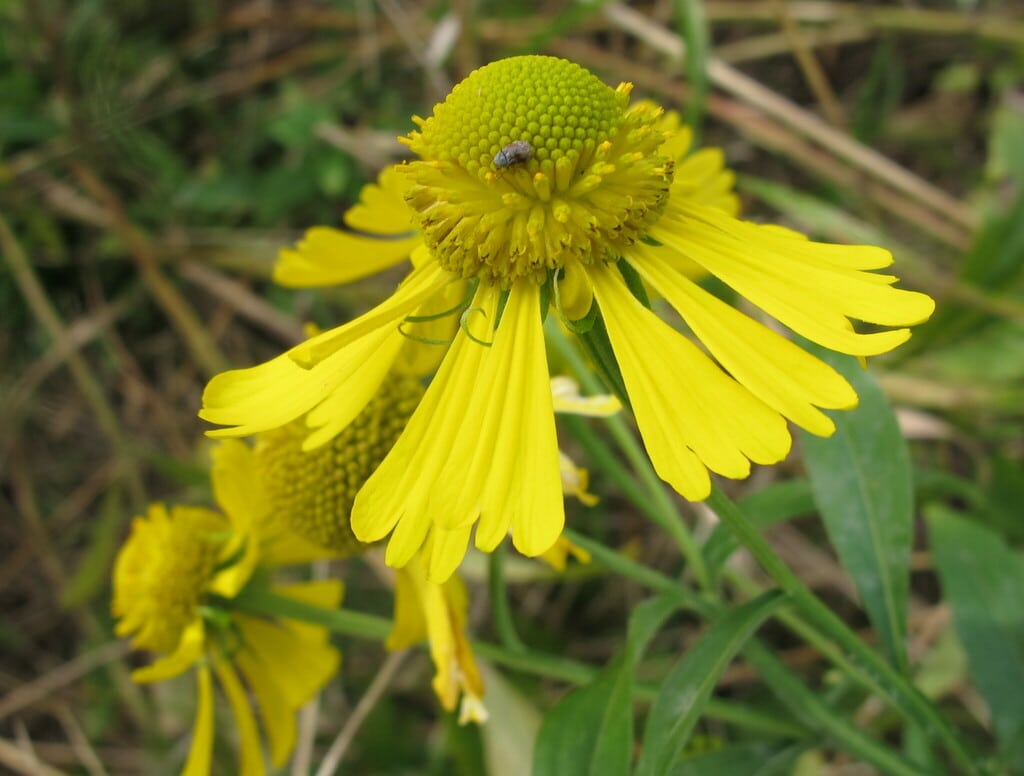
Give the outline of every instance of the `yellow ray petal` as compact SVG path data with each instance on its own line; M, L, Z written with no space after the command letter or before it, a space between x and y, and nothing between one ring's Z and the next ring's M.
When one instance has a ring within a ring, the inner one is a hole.
M711 353L738 381L768 405L808 430L820 435L830 435L835 429L830 419L815 407L850 408L856 406L857 396L853 389L839 373L782 336L746 316L678 274L660 258L658 250L639 245L634 267L669 301Z
M382 239L358 235L327 227L318 226L310 229L294 248L281 248L273 269L273 281L280 285L293 288L326 286L347 283L375 273L404 261L422 241L417 234L399 239Z
M593 299L593 291L588 281L587 276L580 263L573 259L565 264L564 271L564 277L555 279L555 283L562 314L571 321L579 320L585 317L591 308Z
M862 272L891 263L890 253L872 246L830 246L791 236L782 230L768 229L733 219L720 212L681 200L673 204L651 234L687 259L699 263L758 306L795 331L827 347L856 355L874 355L894 348L910 337L907 328L859 335L849 327L848 317L884 325L911 325L927 318L935 306L927 295L891 288L892 277Z
M274 585L272 589L275 594L289 597L304 603L326 609L335 609L339 607L343 598L344 586L341 580L327 579L280 585ZM324 645L329 643L331 634L324 626L288 619L287 626L298 638L316 645Z
M181 674L197 662L202 655L203 651L205 636L204 626L201 620L196 620L185 629L178 646L174 653L158 660L150 665L133 671L131 677L136 683L148 683L165 680Z
M212 754L214 739L214 703L212 683L209 669L205 666L200 666L196 671L197 687L196 715L192 733L192 741L188 757L183 769L181 776L211 776Z
M258 475L254 454L250 446L237 439L225 439L215 445L212 452L211 482L215 500L230 521L234 530L242 534L248 533L263 520L268 510L268 498L262 481Z
M389 328L450 283L457 282L456 278L434 260L414 268L392 295L376 307L347 324L327 331L300 344L288 351L291 358L301 366L308 369L343 348L383 328Z
M427 636L426 622L419 592L418 581L414 574L423 574L422 569L417 572L414 568L415 560L396 570L393 626L386 642L387 649L392 650L404 649L423 641Z
M741 478L749 473L749 459L763 464L781 460L789 450L790 439L784 419L715 366L698 348L633 298L613 267L596 268L590 273L616 358L620 366L642 436L657 472L683 495L696 501L707 497L711 487L705 466L728 477Z
M256 658L252 650L240 650L232 658L242 674L256 701L264 734L268 742L271 761L275 768L282 767L294 748L297 735L297 727L294 708L289 704L286 696L279 685L276 670L280 671L281 667L268 666ZM303 660L305 656L296 656Z
M594 506L599 502L599 498L588 491L589 479L589 473L586 468L577 467L571 458L560 451L559 456L561 479L564 494L573 496L586 506Z
M276 674L278 688L292 709L297 709L309 700L337 671L340 661L340 653L327 642L326 638L320 640L309 638L307 629L295 628L296 623L289 620L272 621L236 614L233 618L238 625L244 646L256 662L263 666L263 671ZM294 659L297 654L302 655L301 660Z
M564 525L564 510L551 394L540 314L540 288L526 281L511 288L498 330L465 401L464 421L451 445L448 461L432 491L430 505L437 523L450 529L465 524L465 515L481 514L475 540L478 548L491 552L504 538L511 526L516 548L532 557L551 547Z
M432 530L432 541L430 545L430 554L428 574L428 578L432 583L441 584L451 580L455 571L465 556L472 527L471 525L449 529L442 528L435 523Z
M389 565L399 567L408 562L425 541L433 518L427 506L439 472L450 455L451 446L466 418L467 394L472 392L488 348L473 340L461 329L441 366L402 434L388 455L356 496L351 517L354 534L362 541L376 541L395 529L388 546L386 559ZM483 321L485 325L476 325L474 337L487 342L497 303L497 296L485 290L478 290L472 306L478 309L471 322Z
M225 659L214 663L214 670L228 700L234 716L239 737L240 759L239 776L264 776L265 770L262 748L255 720L244 689L233 667Z
M411 187L408 178L399 172L397 164L385 168L379 175L377 183L364 186L360 194L360 202L344 213L344 221L350 228L377 234L394 235L414 231L415 227L412 217L413 212L404 200L404 193Z
M362 407L358 402L374 391L387 368L387 358L397 352L402 340L397 325L409 311L444 285L446 280L437 264L412 272L407 282L386 302L349 324L323 334L263 364L246 369L229 371L213 377L204 393L204 406L199 416L210 422L233 427L207 432L212 436L241 436L279 427L306 413L344 385L356 399L345 406L346 412L358 414ZM304 369L295 360L323 354L323 359Z
M400 332L395 328L370 355L364 356L361 350L351 346L351 358L345 359L349 364L350 376L344 380L315 407L307 414L306 423L313 430L303 443L303 450L309 451L329 442L354 420L378 391L405 342Z
M485 348L470 340L461 329L405 429L388 455L360 490L355 499L351 516L353 532L360 541L371 542L381 539L395 529L387 550L387 563L397 567L404 566L426 540L432 519L426 508L431 489L446 458L449 443L463 419L460 392L472 387Z
M541 555L540 559L547 563L558 572L564 571L567 566L568 555L572 555L579 563L586 564L592 560L589 552L570 541L567 537L561 536L552 548Z
M402 328L406 336L400 353L395 360L393 371L398 374L416 377L423 377L436 371L458 329L459 321L458 307L467 297L467 281L458 281L450 284L415 310L412 317L427 318L431 319L405 323Z
M511 526L518 548L534 556L554 543L564 521L553 416L539 309L539 289L531 283L515 285L505 306L502 321L489 349L460 331L440 369L395 447L357 495L352 515L353 531L361 541L375 541L395 528L387 550L387 563L403 566L422 545L431 524L450 530L468 528L482 511L486 513L477 533L477 546L494 548ZM481 286L473 305L474 338L486 341L499 299L496 290ZM455 548L462 539L462 534L447 535L434 554L433 574L457 564Z
M578 385L573 378L565 376L552 377L550 382L552 392L554 412L591 417L609 417L620 411L622 407L621 403L614 395L608 394L585 397L580 394Z

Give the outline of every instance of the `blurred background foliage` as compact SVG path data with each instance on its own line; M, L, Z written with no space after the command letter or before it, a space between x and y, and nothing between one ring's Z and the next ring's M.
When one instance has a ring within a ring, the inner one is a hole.
M1016 2L953 0L893 3L659 0L651 3L355 0L192 0L171 4L132 0L0 0L0 497L0 770L28 773L174 773L186 752L193 691L187 682L141 691L129 682L125 647L113 640L108 609L110 565L129 520L149 499L208 502L207 449L196 413L204 381L219 369L255 363L297 340L307 319L325 326L365 309L392 287L396 274L321 293L284 291L267 282L276 250L313 224L336 224L364 183L405 151L395 140L472 68L501 56L540 51L574 59L613 84L623 80L698 124L703 143L723 146L751 219L779 221L824 239L890 246L903 283L936 296L939 311L900 352L872 364L911 444L917 504L924 507L912 560L910 643L919 681L984 752L1001 745L1005 763L1021 763L1024 734L1024 313L1024 15ZM439 714L428 689L429 663L421 653L404 660L362 724L345 762L349 773L523 774L522 746L565 686L488 670L492 723L481 732ZM594 566L560 579L509 559L515 617L527 642L600 665L617 650L626 616L643 592ZM812 512L798 459L733 486L738 496L790 497L770 535L787 560L852 624L865 620ZM777 742L748 738L706 721L681 773L854 773L834 751L803 747L776 762ZM587 512L573 504L569 520L655 568L675 568L655 530L598 477L602 506ZM324 695L314 723L323 743L334 737L381 668L382 647L343 639L343 676ZM345 564L348 604L387 615L391 598L380 564L372 559ZM820 657L780 631L765 634L786 663L827 686ZM470 560L474 629L484 639L491 634L482 564ZM742 661L726 673L719 692L753 699L765 693ZM848 699L860 723L896 731L868 699ZM665 646L689 643L698 624L681 620L658 637Z

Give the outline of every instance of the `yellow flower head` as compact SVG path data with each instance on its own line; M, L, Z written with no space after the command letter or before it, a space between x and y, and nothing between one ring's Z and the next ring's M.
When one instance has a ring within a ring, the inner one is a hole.
M629 84L612 90L585 69L559 58L532 56L499 61L475 71L453 90L428 120L415 119L421 128L404 141L421 159L402 169L413 183L405 197L416 213L426 245L444 268L457 275L507 287L520 280L543 283L549 270L561 269L576 261L585 265L615 260L647 232L668 199L674 161L658 153L665 137L657 126L661 111L649 105L628 111ZM506 168L496 165L495 158L512 143L524 144L530 158Z
M301 419L257 436L255 456L259 479L266 492L269 511L296 533L315 545L326 548L341 556L353 555L367 548L353 534L350 522L351 509L357 492L394 444L423 394L423 389L419 381L409 378L389 378L355 419L324 445L308 450L309 429Z
M216 450L213 470L214 488L226 516L198 507L151 505L145 517L137 517L115 563L112 612L119 620L115 632L132 638L132 646L158 653L157 661L132 673L134 681L145 683L167 679L195 668L198 698L191 750L183 771L184 776L207 776L211 773L214 717L213 676L217 678L229 702L237 724L241 751L240 773L253 776L265 773L263 749L247 691L255 697L272 763L280 768L294 747L296 736L295 713L336 673L341 655L329 644L327 629L298 622L250 617L222 607L223 599L235 596L259 565L307 559L308 546L300 540L290 541L269 518L258 492L252 493L255 473L247 446L231 439ZM274 587L275 593L323 607L335 607L341 602L341 583L334 580Z
M131 534L119 554L114 569L114 596L111 612L119 619L115 632L120 636L132 635L132 647L168 654L176 649L186 628L199 617L198 608L214 575L217 563L225 548L229 526L221 515L204 508L175 506L169 512L163 504L152 504L146 517L136 517L132 524Z
M598 319L654 467L681 495L697 501L709 496L711 471L730 478L746 477L752 463L771 464L784 458L792 445L787 420L821 436L835 431L823 409L852 409L857 395L840 374L777 331L784 327L824 347L861 357L883 353L908 340L910 326L929 318L935 303L923 294L894 288L896 277L875 272L893 261L884 248L819 244L787 229L737 220L737 201L719 150L690 151L690 132L648 101L629 106L629 84L612 89L578 66L559 59L530 55L493 62L468 76L405 141L420 159L384 173L345 222L371 236L316 229L279 263L279 276L300 283L354 278L410 257L414 269L392 296L369 312L262 365L216 376L205 391L202 418L226 426L212 435L242 435L278 427L304 415L316 443L327 442L369 401L411 338L432 342L444 358L404 432L354 500L351 526L362 542L390 537L386 561L400 568L431 538L427 573L437 582L452 574L472 537L478 548L491 552L509 532L520 552L535 557L554 545L565 521L543 326L550 307L582 333ZM726 304L691 279L711 273L780 325L770 327ZM645 289L665 299L689 329L686 336L645 306ZM449 342L426 337L420 329L440 319L458 323ZM852 321L870 323L875 329L860 333Z

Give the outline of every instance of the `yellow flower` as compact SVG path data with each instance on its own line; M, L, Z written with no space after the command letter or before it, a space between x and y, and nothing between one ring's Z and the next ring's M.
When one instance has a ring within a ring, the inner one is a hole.
M254 453L257 474L255 487L265 489L265 507L292 531L335 556L349 556L363 551L368 547L356 538L351 530L350 513L357 492L400 435L423 393L421 383L413 378L394 376L384 381L377 395L371 399L356 418L325 444L312 450L303 450L310 434L303 419L257 435ZM330 398L322 405L329 408Z
M294 747L296 738L295 713L336 673L341 655L329 644L327 629L289 620L271 620L244 615L221 607L219 602L236 594L260 565L308 560L314 551L300 539L290 539L271 518L260 490L249 448L234 439L217 447L213 472L214 491L225 514L198 507L151 505L145 517L137 517L115 563L112 613L118 618L117 635L130 636L134 647L160 654L155 662L132 673L138 683L161 681L195 668L198 694L192 746L182 774L204 776L211 772L214 712L212 675L216 675L235 717L240 743L240 773L249 776L265 773L263 750L246 688L253 692L274 767L282 767ZM275 593L323 607L338 607L343 589L336 580L273 587Z
M333 283L412 256L413 270L389 300L349 323L321 334L264 364L216 376L205 391L202 418L226 426L213 436L247 434L281 426L307 413L309 427L336 433L372 396L418 324L436 318L463 287L470 293L450 309L459 326L436 374L399 440L357 496L352 515L353 532L365 542L391 535L386 561L401 568L433 536L428 575L442 581L457 567L473 531L476 547L491 552L510 531L518 550L536 556L554 545L565 520L542 322L552 304L566 320L584 320L596 303L647 450L659 475L689 500L703 500L711 490L709 470L734 479L748 476L751 464L781 461L791 447L787 419L818 435L832 434L835 425L821 410L855 407L857 394L837 372L770 327L726 304L689 279L700 271L714 275L783 326L825 347L862 357L897 348L934 309L929 296L892 287L897 278L872 271L889 265L893 257L881 247L817 244L790 230L736 220L731 181L718 152L699 152L676 164L688 149L689 134L649 102L629 107L630 84L613 89L579 66L552 57L528 56L497 61L470 74L404 141L421 158L392 170L347 222L368 233L405 235L396 241L349 240L324 232L295 251L315 269L338 263ZM644 284L660 294L680 316L701 347L650 311L634 294ZM401 188L419 235L408 234L410 222L388 191ZM500 152L520 140L530 145L512 165ZM890 328L858 333L851 320ZM329 400L332 414L317 412Z
M452 712L459 706L459 724L486 722L487 712L482 700L485 689L465 631L468 602L468 592L460 577L456 573L440 584L428 579L425 565L418 554L396 574L394 626L385 646L393 650L403 649L425 640L429 642L430 654L435 667L434 690L444 709Z

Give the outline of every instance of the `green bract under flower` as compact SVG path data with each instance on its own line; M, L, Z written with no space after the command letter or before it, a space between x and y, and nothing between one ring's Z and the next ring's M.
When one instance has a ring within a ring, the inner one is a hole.
M656 126L663 112L647 103L629 110L629 84L613 90L580 66L552 57L527 56L500 60L477 70L460 83L428 119L414 119L420 128L403 141L422 158L403 168L413 183L405 198L418 215L425 242L440 264L457 275L507 287L524 276L541 281L549 270L563 268L572 262L614 261L646 232L662 211L672 180L673 162L658 153L667 135ZM532 152L529 159L506 167L494 164L495 156L512 143L527 142Z

